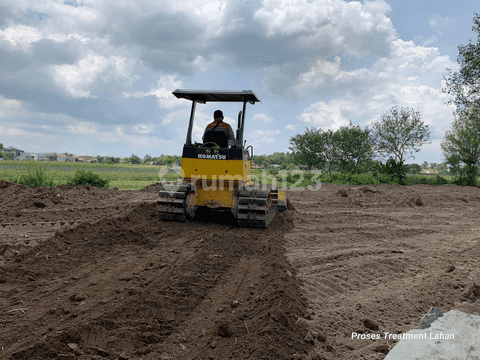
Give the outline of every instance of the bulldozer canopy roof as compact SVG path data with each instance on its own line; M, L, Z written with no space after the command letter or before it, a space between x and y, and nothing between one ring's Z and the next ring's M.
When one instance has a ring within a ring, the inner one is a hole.
M194 90L178 89L173 92L173 95L180 99L181 98L202 103L209 102L242 102L246 101L252 104L260 101L254 93L250 90L245 90L237 91L239 90L230 91L220 90L222 91L210 90Z

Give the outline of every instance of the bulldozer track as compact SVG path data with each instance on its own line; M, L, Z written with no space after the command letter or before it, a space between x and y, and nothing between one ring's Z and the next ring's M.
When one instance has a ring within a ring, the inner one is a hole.
M269 187L264 190L252 190L244 189L239 192L238 199L237 214L236 216L239 227L258 228L266 228L273 219L276 213L282 212L287 209L286 201L278 199L278 190ZM186 183L179 184L173 183L165 183L159 192L160 200L158 200L158 210L163 221L172 221L185 222L189 216L187 213L187 199L190 189L190 184Z
M247 190L245 189L240 192L238 200L237 217L238 223L240 227L262 228L266 228L273 219L276 213L286 210L286 202L278 199L278 191L270 189L260 191L258 190Z
M157 203L158 203L158 210L160 214L163 221L177 221L182 222L186 221L187 217L186 210L186 200L189 190L189 184L185 183L180 184L172 183L163 183L163 189L159 191L160 199Z

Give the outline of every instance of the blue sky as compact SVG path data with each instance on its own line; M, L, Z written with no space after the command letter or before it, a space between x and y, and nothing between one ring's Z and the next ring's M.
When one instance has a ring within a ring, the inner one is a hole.
M350 121L363 127L376 120L394 105L418 109L432 132L432 144L424 146L411 162L442 162L440 142L453 119L453 108L445 105L449 98L442 91L442 77L447 75L446 68L457 70L458 45L477 40L472 30L474 12L478 5L478 0L456 2L441 0L432 1L388 0L355 2L338 0L243 0L154 2L138 0L87 0L53 1L3 0L0 6L0 143L33 152L67 152L79 155L138 156L168 154L180 155L188 124L190 101L175 99L170 93L177 88L196 89L253 90L263 102L248 107L245 140L254 146L256 155L288 150L290 137L309 127L336 129ZM234 123L241 104L210 104L198 106L193 140L200 141L205 126L211 121L214 109L222 108L228 122Z

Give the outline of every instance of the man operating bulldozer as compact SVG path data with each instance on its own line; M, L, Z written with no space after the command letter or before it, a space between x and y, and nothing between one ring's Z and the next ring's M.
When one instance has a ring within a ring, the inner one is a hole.
M204 144L215 144L222 148L235 145L235 138L233 130L231 126L227 123L223 122L224 117L222 110L216 110L214 113L214 121L207 125L203 136L203 140Z

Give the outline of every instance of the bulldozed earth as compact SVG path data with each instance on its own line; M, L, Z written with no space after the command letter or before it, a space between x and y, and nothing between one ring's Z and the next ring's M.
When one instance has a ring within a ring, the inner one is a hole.
M384 333L399 334L417 327L424 314L432 307L479 313L480 281L479 263L480 259L480 189L451 186L323 186L314 190L289 190L287 194L292 206L273 220L267 230L238 228L230 217L210 213L187 223L162 222L156 210L158 184L136 191L126 191L67 185L36 189L0 180L0 359L311 359L383 359L396 341L386 338ZM379 334L381 339L361 339L362 334Z

